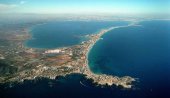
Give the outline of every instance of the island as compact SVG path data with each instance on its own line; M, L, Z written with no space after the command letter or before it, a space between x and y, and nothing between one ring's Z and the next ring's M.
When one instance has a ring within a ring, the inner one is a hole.
M4 66L0 68L1 72L0 79L0 83L15 82L21 82L25 80L30 80L35 79L38 77L44 77L52 79L54 79L58 76L67 76L65 75L76 73L85 75L87 79L92 79L94 83L98 84L99 85L110 85L108 86L114 85L121 86L124 88L131 88L132 86L132 82L136 79L129 76L120 77L104 74L96 74L91 71L88 64L88 54L91 49L98 40L100 40L102 35L114 29L119 28L130 26L135 24L130 24L126 26L121 26L111 27L106 29L102 29L101 31L96 34L85 35L90 39L86 41L84 41L80 44L67 47L63 47L54 49L40 49L27 47L24 45L24 41L31 37L29 33L29 28L26 26L19 29L21 33L17 33L8 39L8 40L4 39L4 45L0 45L0 61L1 65L5 65ZM31 24L34 25L36 24Z

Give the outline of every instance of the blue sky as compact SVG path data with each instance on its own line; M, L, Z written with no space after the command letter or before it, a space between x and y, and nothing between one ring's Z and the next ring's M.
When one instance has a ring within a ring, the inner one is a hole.
M0 0L0 13L112 13L110 14L121 13L125 14L128 13L137 14L148 13L159 14L164 13L162 14L170 13L170 0Z

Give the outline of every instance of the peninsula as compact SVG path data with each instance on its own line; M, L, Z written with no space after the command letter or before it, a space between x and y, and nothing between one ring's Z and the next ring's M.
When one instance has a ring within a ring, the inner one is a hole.
M102 29L99 33L95 34L87 35L88 38L89 36L89 40L85 41L80 44L68 47L65 47L53 49L38 49L26 47L23 44L23 40L11 42L9 43L13 43L8 46L8 50L7 47L0 47L2 51L0 51L0 59L1 63L8 65L9 69L8 68L9 72L4 72L5 74L0 76L0 83L13 82L21 82L27 79L30 80L30 79L34 79L37 77L46 77L51 79L55 79L57 75L58 76L64 76L68 74L75 73L84 74L88 79L92 79L94 83L98 84L99 85L114 85L121 86L125 88L131 88L132 86L132 82L136 80L135 79L129 76L119 77L110 75L102 74L96 74L91 71L88 65L88 54L90 50L97 41L100 40L101 36L109 31L113 30L113 29L131 26L131 23L130 25L124 26L111 27L106 29ZM28 30L24 28L25 35L28 37ZM24 35L22 36L17 36L17 38L21 38L25 37ZM7 60L10 63L6 63ZM14 69L15 67L15 70L11 70Z

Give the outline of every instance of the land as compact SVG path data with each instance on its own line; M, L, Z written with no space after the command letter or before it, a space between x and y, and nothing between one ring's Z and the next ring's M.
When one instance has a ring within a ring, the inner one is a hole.
M120 77L116 76L109 75L103 74L96 74L91 71L88 65L88 54L90 50L97 41L100 40L101 36L109 31L117 28L126 27L128 26L124 26L112 27L105 29L101 30L99 33L95 34L87 35L88 39L90 40L85 41L80 44L72 46L53 49L39 49L26 47L23 43L24 43L24 41L31 37L29 33L29 27L33 25L37 25L37 23L32 23L34 24L30 24L23 26L15 27L15 28L9 31L5 31L5 30L1 33L0 34L4 36L0 38L0 83L15 82L21 82L27 79L30 80L35 79L38 77L44 77L52 79L55 79L57 75L58 76L65 76L73 73L84 74L88 79L92 79L94 83L96 83L99 85L114 85L121 86L125 88L131 88L132 86L132 82L136 80L135 79L129 76ZM14 33L4 33L6 34L5 36L3 32L16 32ZM129 26L133 24L128 25Z

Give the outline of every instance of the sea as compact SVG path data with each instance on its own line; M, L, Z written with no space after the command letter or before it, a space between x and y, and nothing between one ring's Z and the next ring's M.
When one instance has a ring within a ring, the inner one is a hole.
M100 40L94 45L90 51L88 56L89 66L91 71L97 74L104 74L120 76L131 76L137 80L131 84L134 86L130 89L125 89L119 86L100 86L96 84L92 83L92 80L86 79L84 75L78 74L71 74L64 77L60 76L53 80L46 78L38 78L34 80L26 80L22 83L12 83L0 84L0 98L65 98L170 98L170 33L170 20L151 20L147 21L142 21L138 23L138 26L121 27L108 32L104 34ZM74 45L80 43L84 40L88 40L83 37L88 34L98 33L101 29L110 27L114 26L127 25L129 22L115 21L117 22L101 21L67 21L61 22L52 22L40 25L33 27L31 32L32 38L26 41L26 45L29 47L38 48L45 48L49 49L54 48Z
M128 23L128 21L55 21L53 22L49 22L41 24L36 25L32 27L31 28L30 33L31 37L30 39L25 41L25 45L28 47L35 48L41 48L50 49L54 48L70 46L74 45L79 44L83 41L89 40L88 39L85 35L97 33L102 29L107 28L114 26L121 25L127 25Z

